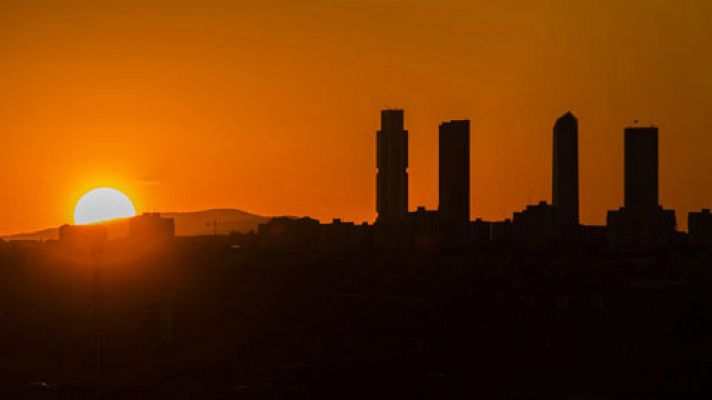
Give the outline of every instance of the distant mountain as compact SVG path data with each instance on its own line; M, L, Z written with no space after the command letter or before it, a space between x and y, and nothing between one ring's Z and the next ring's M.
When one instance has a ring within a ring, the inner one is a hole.
M211 209L209 210L190 212L172 212L162 213L162 216L175 219L176 231L176 235L181 236L194 236L214 234L215 230L214 222L217 222L217 234L228 234L232 232L238 232L243 233L256 229L259 224L267 222L271 217L261 216L235 209Z
M261 216L235 209L210 209L201 211L189 212L171 212L161 213L162 217L173 218L175 222L177 236L190 236L211 235L215 233L215 225L217 222L217 233L224 235L233 232L245 233L257 229L258 225L268 221L271 217ZM38 240L42 241L59 239L59 227L37 231L4 236L4 240ZM103 223L108 229L110 238L119 238L128 236L128 219L121 219Z
M31 232L16 234L3 236L2 239L7 240L28 240L39 241L54 240L58 238L58 228L49 228L42 230Z

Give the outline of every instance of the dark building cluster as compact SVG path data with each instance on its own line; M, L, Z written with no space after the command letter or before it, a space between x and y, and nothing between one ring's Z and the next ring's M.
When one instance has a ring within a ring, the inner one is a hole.
M98 225L61 226L58 241L0 243L0 399L148 398L153 399L372 398L634 399L709 398L685 396L709 388L712 353L712 217L710 209L689 213L687 234L676 231L674 212L660 207L658 183L658 131L655 127L625 129L625 197L622 208L609 212L607 226L581 226L579 215L578 120L569 112L553 124L552 201L529 205L502 221L486 221L470 216L470 121L456 120L439 124L439 209L408 208L408 137L402 110L384 110L377 133L376 220L373 224L288 217L262 218L254 231L219 236L215 218L197 223L212 235L176 236L176 224L182 233L186 223L154 213Z
M608 251L648 251L674 245L712 246L711 218L708 210L689 213L689 234L677 231L675 211L662 208L659 201L659 132L657 127L629 127L624 129L624 207L608 212L606 226L588 226L580 224L579 207L579 159L578 120L570 111L558 118L553 125L553 146L551 202L542 201L513 213L512 218L501 221L472 220L470 213L470 120L456 120L441 122L438 132L438 210L428 210L421 206L410 212L408 196L409 134L405 127L404 111L400 109L381 110L380 128L376 133L376 222L357 224L335 219L330 223L323 223L311 218L276 217L260 226L255 233L232 235L237 245L272 250L312 250L329 252L352 251L373 248L498 248L536 251L550 249L555 246L567 248L590 248ZM123 236L144 248L167 243L175 236L175 222L152 212L129 219L128 232ZM89 248L112 237L103 226L66 226L60 228L60 242L70 246Z
M560 246L596 248L615 251L646 251L685 242L701 245L710 244L709 213L690 213L690 235L677 231L674 210L664 209L659 203L658 168L658 127L629 127L624 130L625 163L624 178L625 197L623 207L608 212L606 226L584 226L579 221L579 168L578 119L569 111L556 120L553 127L552 203L543 201L514 213L512 218L502 221L470 220L470 120L454 120L441 123L439 127L439 165L438 210L427 210L421 206L409 212L408 191L408 132L404 126L404 110L390 109L381 111L381 127L376 134L376 203L377 219L373 225L348 225L341 221L331 224L322 224L310 219L288 221L281 219L270 222L257 233L264 248L289 247L289 234L297 241L308 241L299 246L326 248L333 247L342 248L343 234L332 236L326 232L351 230L352 247L403 248L422 246L429 247L514 247L526 250L537 250ZM268 233L276 230L283 232L285 236Z
M689 213L688 222L688 229L691 242L696 245L700 245L712 247L712 215L709 209L703 209L702 211Z
M137 216L129 218L127 222L128 232L121 231L125 226L117 223L101 224L75 225L64 224L59 229L59 239L56 244L65 249L80 253L89 253L96 252L109 246L109 239L118 239L135 249L149 249L173 243L175 238L175 219L162 217L159 213L144 213Z
M137 242L148 243L165 241L169 240L175 236L175 223L174 219L161 217L160 213L143 213L142 215L134 217L129 220L129 239Z

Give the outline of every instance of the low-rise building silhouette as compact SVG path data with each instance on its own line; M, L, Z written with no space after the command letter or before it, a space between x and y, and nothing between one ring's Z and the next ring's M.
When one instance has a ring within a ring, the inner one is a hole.
M513 213L512 226L512 238L515 244L525 249L530 250L542 249L550 246L560 239L560 233L561 225L559 219L558 210L544 201L540 201L537 205L528 205L524 211Z
M506 220L492 222L490 225L490 239L493 245L498 246L505 246L511 244L513 237L513 225L511 219L504 219Z
M334 219L331 223L322 224L317 220L309 218L276 217L264 224L260 224L252 242L261 249L273 251L292 252L308 251L334 253L352 252L371 245L373 227L366 224L357 225L352 222L345 222L339 219ZM394 224L385 224L389 226Z
M354 252L367 246L370 244L370 239L371 227L367 224L363 224L357 225L352 222L345 222L335 217L330 224L320 224L319 228L318 249L323 252L342 253Z
M478 218L474 221L472 221L468 224L465 235L465 243L476 248L486 248L490 246L492 242L492 236L491 231L492 227L492 223Z
M441 239L441 222L438 211L432 210L428 210L423 206L418 206L415 212L409 212L407 216L405 227L406 233L406 246L419 249L431 250L440 246L442 242Z
M97 224L85 225L72 225L66 224L59 227L59 243L65 246L80 249L92 249L105 243L108 238L108 230L105 226Z
M144 213L129 220L129 239L142 242L152 242L169 240L175 237L175 222L173 218L167 218L161 217L160 213Z
M689 239L692 244L698 246L707 246L712 247L712 214L709 209L703 209L699 212L690 212L688 215L688 225Z
M319 234L319 221L308 217L300 218L280 217L276 217L267 222L258 226L257 235L258 246L264 250L281 251L304 251L317 249Z
M618 210L609 211L607 218L607 242L611 248L623 250L645 250L666 245L674 238L676 226L675 210L667 210L660 207L653 209L632 209L623 207Z
M426 247L431 248L440 243L440 229L441 223L437 211L424 209L425 207L420 206L413 212L408 212L403 220L399 221L392 221L388 223L375 223L373 233L373 245L377 248L403 248Z

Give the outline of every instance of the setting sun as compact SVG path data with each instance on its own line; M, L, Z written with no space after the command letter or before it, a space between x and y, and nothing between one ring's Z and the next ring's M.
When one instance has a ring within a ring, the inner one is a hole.
M90 224L120 218L130 217L135 215L135 208L131 200L122 192L112 188L97 188L86 193L78 202L75 208L74 215L74 220L75 224Z

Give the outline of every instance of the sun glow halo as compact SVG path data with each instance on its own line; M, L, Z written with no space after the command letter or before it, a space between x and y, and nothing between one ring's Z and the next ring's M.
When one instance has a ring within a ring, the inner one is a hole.
M101 222L119 218L133 217L136 213L135 208L130 198L120 191L112 188L98 188L90 191L83 195L75 207L74 214L74 224L88 224Z

